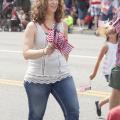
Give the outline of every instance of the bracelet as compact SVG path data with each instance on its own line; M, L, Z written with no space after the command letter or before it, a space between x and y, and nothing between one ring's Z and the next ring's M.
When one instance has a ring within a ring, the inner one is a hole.
M44 50L43 48L43 55L47 55Z

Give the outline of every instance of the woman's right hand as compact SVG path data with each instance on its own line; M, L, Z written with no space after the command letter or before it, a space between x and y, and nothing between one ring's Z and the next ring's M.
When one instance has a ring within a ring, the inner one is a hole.
M53 44L49 43L44 49L44 54L46 55L50 55L54 52L55 48Z
M89 77L91 81L92 80L93 80L95 76L95 74L93 72L92 75L91 73Z

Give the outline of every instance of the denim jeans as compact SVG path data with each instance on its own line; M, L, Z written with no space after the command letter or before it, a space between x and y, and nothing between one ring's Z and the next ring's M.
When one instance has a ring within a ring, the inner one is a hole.
M29 110L29 116L28 120L43 120L43 118L46 108L47 103L50 93L53 95L61 107L64 114L65 120L79 120L79 104L78 100L74 83L72 77L68 77L64 79L55 83L47 84L32 83L26 82L24 84L28 98Z

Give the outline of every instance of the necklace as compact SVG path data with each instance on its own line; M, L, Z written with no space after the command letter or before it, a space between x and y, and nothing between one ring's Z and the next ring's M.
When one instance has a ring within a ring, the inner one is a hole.
M46 29L50 31L54 28L49 28L45 23L43 24Z

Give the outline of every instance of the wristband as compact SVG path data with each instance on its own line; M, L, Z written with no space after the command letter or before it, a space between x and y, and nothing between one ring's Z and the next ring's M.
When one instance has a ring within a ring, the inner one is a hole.
M44 48L43 51L43 55L47 55L45 52Z

